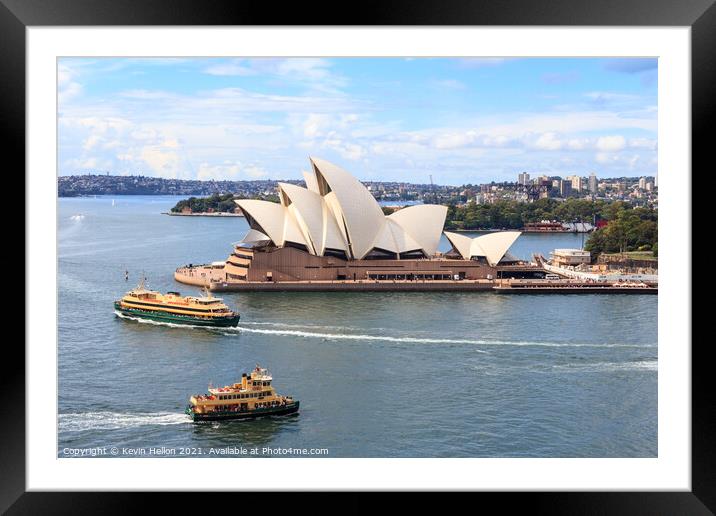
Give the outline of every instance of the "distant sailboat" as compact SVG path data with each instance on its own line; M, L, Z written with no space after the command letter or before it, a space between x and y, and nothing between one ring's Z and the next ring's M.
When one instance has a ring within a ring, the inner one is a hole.
M116 200L112 199L112 204L113 208L115 205L115 201Z

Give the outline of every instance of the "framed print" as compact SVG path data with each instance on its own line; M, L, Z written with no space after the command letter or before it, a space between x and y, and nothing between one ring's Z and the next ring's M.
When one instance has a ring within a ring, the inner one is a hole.
M152 3L139 9L120 3L2 2L2 63L7 86L3 107L9 149L26 172L26 345L24 382L7 385L5 392L26 392L25 405L13 404L4 446L11 465L3 506L19 512L50 511L58 499L90 511L105 500L57 491L540 491L527 496L542 511L706 512L713 508L713 448L706 416L713 405L705 351L691 344L691 168L705 159L705 128L712 109L714 7L708 2L679 5L632 2L614 8L570 3L570 10L512 2L509 10L466 3L368 6L352 20L313 20L302 9L271 13L215 4L197 14L194 3Z

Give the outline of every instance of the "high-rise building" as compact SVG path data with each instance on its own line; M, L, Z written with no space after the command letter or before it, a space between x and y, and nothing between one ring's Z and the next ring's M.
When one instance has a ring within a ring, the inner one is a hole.
M588 186L590 193L596 193L598 189L597 179L596 174L593 172L589 175Z
M572 190L577 192L581 192L583 188L583 178L580 176L575 175L570 177Z
M562 180L561 182L560 180L560 186L559 188L560 196L565 198L572 194L572 184L571 182L566 180Z
M523 173L518 174L518 184L523 185L527 185L529 182L530 177L529 173L525 172L521 172Z
M646 188L646 179L645 177L641 177L638 184L639 188L643 190L644 189Z

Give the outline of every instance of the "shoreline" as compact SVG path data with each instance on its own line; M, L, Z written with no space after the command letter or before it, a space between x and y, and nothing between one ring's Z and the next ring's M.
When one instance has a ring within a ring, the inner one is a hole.
M201 213L180 213L166 212L162 212L162 214L172 216L197 217L240 217L244 218L243 214L223 212Z

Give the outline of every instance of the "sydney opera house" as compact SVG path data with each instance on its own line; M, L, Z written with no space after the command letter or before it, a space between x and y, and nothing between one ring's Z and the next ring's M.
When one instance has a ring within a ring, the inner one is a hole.
M452 247L446 254L438 251L447 212L446 206L425 204L405 207L386 216L377 201L359 181L343 169L322 159L310 158L311 170L304 173L306 188L284 183L278 185L280 203L257 200L236 200L250 227L243 239L234 245L234 250L226 260L198 266L191 265L177 269L174 277L180 282L198 285L207 285L216 290L244 290L268 284L298 285L387 283L425 284L433 282L465 284L498 277L501 270L518 270L521 264L507 251L521 233L512 231L490 233L474 238L452 232L443 232Z

